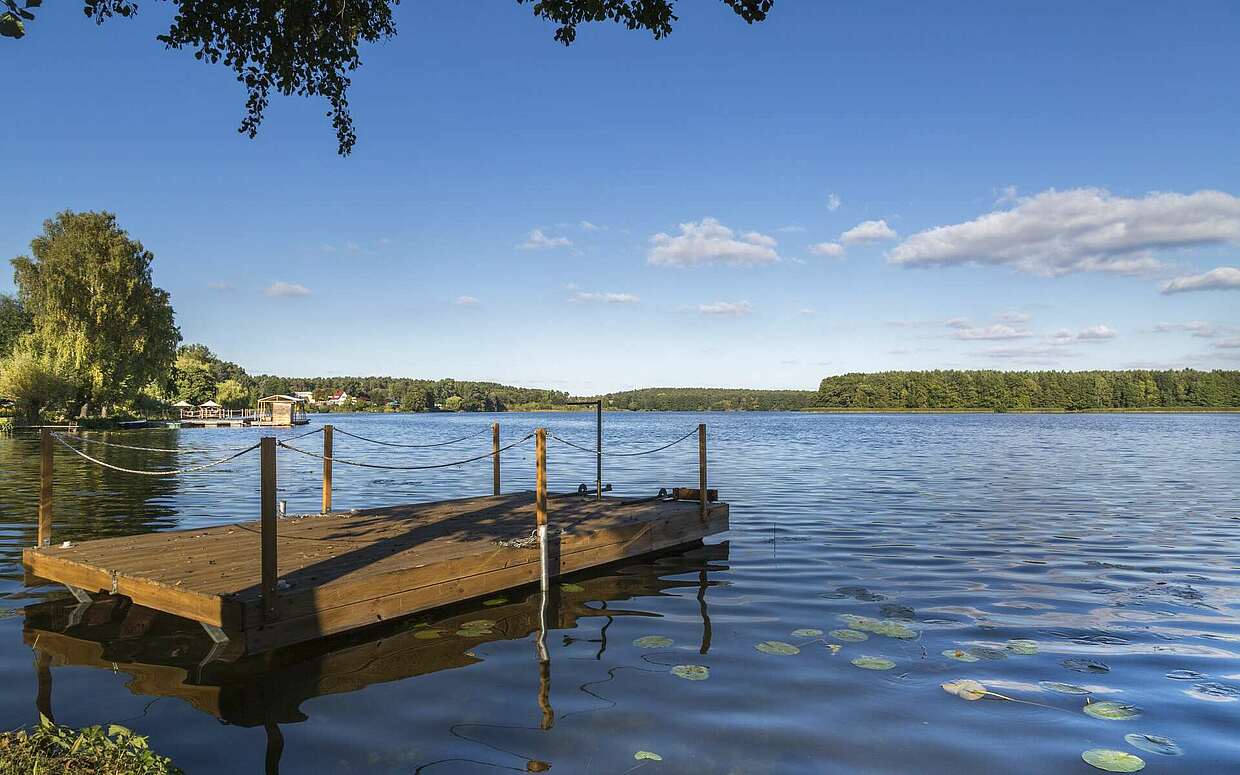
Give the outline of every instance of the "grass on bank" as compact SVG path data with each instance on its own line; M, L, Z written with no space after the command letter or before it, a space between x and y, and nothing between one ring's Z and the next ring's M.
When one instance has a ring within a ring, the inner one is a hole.
M40 725L32 729L0 733L0 775L28 775L35 773L62 775L184 775L168 758L157 754L148 747L147 739L120 725L92 726L80 730L55 724L43 717Z

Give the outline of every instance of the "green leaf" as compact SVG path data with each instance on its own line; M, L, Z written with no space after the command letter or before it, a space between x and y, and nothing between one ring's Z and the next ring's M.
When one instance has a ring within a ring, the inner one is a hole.
M577 584L571 583L564 583L559 585L561 590L564 592L576 593L585 591L583 587Z
M1037 641L1026 639L1014 639L1008 641L1007 650L1015 654L1024 656L1037 655L1039 648Z
M673 640L664 636L656 635L648 635L636 639L631 643L640 648L648 649L669 647L675 644Z
M962 649L947 649L942 652L942 655L949 658L963 662L975 662L979 661L979 658Z
M1086 714L1096 718L1107 720L1126 720L1136 718L1141 715L1141 709L1129 704L1112 701L1104 701L1085 704L1083 710Z
M130 736L134 733L128 728L118 724L110 724L107 733L110 736Z
M643 751L637 751L634 755L634 759L637 760L662 761L662 757L657 753L641 750Z
M676 665L671 668L672 675L686 680L695 681L705 680L709 678L710 672L708 667L699 665Z
M441 637L441 631L436 629L422 629L415 632L413 638L418 639L426 640L433 639L437 639Z
M813 628L800 628L791 632L792 637L805 638L813 638L821 636L824 632L822 630Z
M495 598L489 599L483 602L483 605L488 607L502 605L507 603L509 601L507 599L502 597Z
M10 12L6 12L0 15L0 36L8 37L16 39L22 38L25 35L24 24L18 16Z
M865 633L854 629L836 629L829 633L834 639L850 642L859 642L867 640L869 636Z
M896 666L894 662L886 658L871 656L860 656L850 661L855 666L864 669L882 671L891 669Z
M771 640L762 642L755 645L755 649L763 653L774 655L782 655L786 656L799 654L800 650L797 646L780 641L775 641Z
M1124 773L1135 773L1145 768L1145 762L1141 758L1126 752L1108 749L1091 749L1082 753L1082 759L1088 764L1098 769L1109 772Z
M1125 741L1134 747L1147 752L1171 756L1177 756L1183 753L1182 749L1173 739L1163 736L1139 733L1130 733L1125 736Z
M1075 695L1083 695L1092 694L1091 690L1077 685L1052 681L1042 681L1038 683L1042 688L1059 693Z

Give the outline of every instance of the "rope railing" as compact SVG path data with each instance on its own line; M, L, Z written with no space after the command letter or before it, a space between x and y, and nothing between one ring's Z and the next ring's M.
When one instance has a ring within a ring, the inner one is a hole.
M324 432L324 427L320 427L313 430L283 439L286 441L291 441L310 436Z
M69 433L61 433L62 437L86 444L141 451L165 453L182 453L193 454L215 452L216 450L201 448L169 448L149 447L123 444L91 438Z
M452 445L475 438L491 431L490 427L484 428L478 432L448 441L426 444L411 444L391 442L370 438L353 433L335 426L334 432L373 444L399 448L431 448Z
M633 457L651 454L665 450L682 442L699 432L695 427L680 438L658 447L647 450L635 452L602 452L603 457ZM562 438L554 434L549 434L550 438L558 442L581 451L594 455L599 454L597 449L588 448Z
M412 465L391 465L348 460L322 454L299 448L278 440L277 445L288 450L328 462L357 467L387 470L427 470L451 467L490 458L498 454L511 449L533 438L535 434L531 433L518 440L496 450L462 460L434 464Z
M182 475L210 469L232 461L260 447L258 443L232 453L227 456L211 462L179 469L140 470L123 467L95 458L69 443L64 434L52 433L51 436L60 444L78 456L92 463L116 471L136 475L165 477Z

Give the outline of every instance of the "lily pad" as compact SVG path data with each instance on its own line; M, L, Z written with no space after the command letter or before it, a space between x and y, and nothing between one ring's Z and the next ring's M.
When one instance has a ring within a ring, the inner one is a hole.
M1087 703L1083 709L1086 714L1098 719L1111 720L1127 720L1139 717L1142 709L1129 704L1112 701L1103 701L1101 702Z
M837 654L841 651L842 647L840 644L827 644L827 647L833 655Z
M868 640L869 636L865 633L858 630L850 629L836 629L829 632L834 639L850 642L859 642Z
M1183 753L1182 749L1173 739L1163 736L1139 733L1125 734L1125 741L1134 747L1147 752L1171 756L1177 756Z
M1062 661L1061 663L1065 668L1079 672L1085 673L1096 674L1107 673L1111 669L1105 664L1095 660L1080 658L1070 658Z
M974 646L967 650L969 654L979 660L1001 660L1007 658L1007 654L1006 650L985 646Z
M1039 648L1037 641L1026 639L1013 639L1008 641L1007 650L1014 654L1024 656L1037 655Z
M686 680L697 681L705 680L709 678L710 672L708 667L699 665L676 665L671 668L672 675Z
M1167 678L1175 680L1201 680L1207 678L1206 674L1191 670L1175 670L1166 674Z
M1077 695L1084 695L1091 694L1091 690L1084 687L1073 684L1051 681L1042 681L1038 684L1043 688L1052 691L1064 694Z
M493 634L493 630L488 629L462 628L457 630L455 634L459 637L472 638L479 638L488 636Z
M1189 696L1199 700L1211 702L1235 702L1240 699L1240 689L1228 685L1210 682L1197 685L1183 692Z
M814 628L802 628L792 631L791 635L794 637L803 638L813 638L821 636L824 632L822 630Z
M636 646L647 649L658 648L664 648L672 646L675 642L671 639L660 635L650 635L636 638L632 643Z
M881 620L853 614L842 614L839 618L847 624L849 628L898 639L914 639L918 637L918 633L901 622L893 620Z
M763 653L774 655L782 655L786 656L799 654L800 650L797 646L780 641L775 641L771 640L762 642L755 645L755 649Z
M637 760L662 761L662 757L656 753L648 751L637 751L634 755L634 759Z
M488 629L493 627L497 623L493 620L485 619L479 619L462 623L459 627L466 629Z
M1139 757L1126 752L1108 749L1091 749L1082 753L1082 759L1088 764L1103 771L1119 773L1135 773L1145 768L1145 762Z
M501 597L493 598L484 601L483 605L488 607L502 605L507 603L509 601L505 598Z
M979 661L978 657L971 654L968 651L960 649L948 649L941 652L943 656L956 660L969 663Z
M983 684L977 681L969 679L961 679L956 681L948 682L941 684L942 688L949 693L970 701L981 700L987 693L987 689Z
M577 584L571 583L563 583L559 585L561 591L573 593L581 592L585 591L583 587Z
M441 637L441 631L434 629L422 629L415 632L413 636L416 639L421 639L426 640L433 639L437 639Z
M891 669L895 667L895 663L888 659L880 657L868 656L860 656L850 661L853 665L862 669L883 671Z
M907 606L896 604L885 604L880 607L880 611L883 616L890 619L909 620L915 619L915 612L913 608Z

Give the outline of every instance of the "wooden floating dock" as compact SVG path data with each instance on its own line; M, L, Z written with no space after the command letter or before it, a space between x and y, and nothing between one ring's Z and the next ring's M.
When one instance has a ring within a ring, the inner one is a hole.
M31 575L83 590L124 595L135 603L217 627L230 638L241 638L250 653L313 639L539 581L541 569L538 543L528 541L535 521L536 494L527 492L279 520L276 531L277 581L274 616L265 611L258 561L261 525L257 522L89 541L70 545L27 548L22 561ZM635 500L568 495L547 499L551 539L552 576L598 566L697 541L728 528L729 505L711 502L704 522L697 502L662 499Z
M729 507L706 488L706 425L699 425L699 489L676 488L672 496L632 499L585 494L550 496L546 488L546 429L536 430L536 491L500 495L498 424L492 427L493 495L344 512L332 512L333 427L324 426L322 515L281 518L277 517L276 438L267 436L260 441L260 520L253 522L54 545L53 540L52 435L43 432L38 544L22 552L27 579L63 583L84 603L93 592L125 596L138 605L199 622L217 643L240 641L249 654L320 638L535 582L547 591L553 577L692 543L728 529Z

